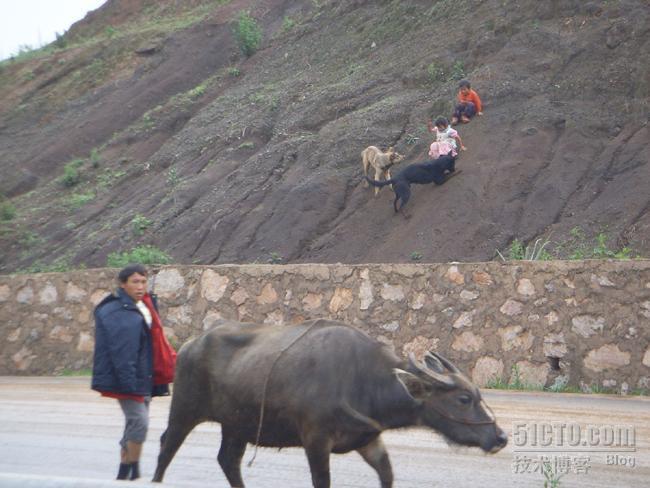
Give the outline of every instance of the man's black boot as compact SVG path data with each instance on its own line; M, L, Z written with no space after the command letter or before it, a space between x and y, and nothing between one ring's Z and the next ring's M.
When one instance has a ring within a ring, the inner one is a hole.
M119 480L124 480L128 479L129 474L131 470L131 464L121 463L120 464L118 474L116 479Z
M135 480L139 478L140 476L139 466L139 462L137 461L130 464L131 469L131 473L130 480Z

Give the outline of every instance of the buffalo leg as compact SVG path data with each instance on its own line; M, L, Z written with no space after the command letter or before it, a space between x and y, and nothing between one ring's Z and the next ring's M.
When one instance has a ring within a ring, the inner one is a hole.
M365 446L357 450L362 457L370 466L374 468L380 478L381 488L392 488L393 484L393 474L388 454L380 437L377 438Z
M330 488L330 472L329 461L331 449L331 443L328 437L324 435L310 435L303 439L303 444L307 457L311 473L313 488Z
M161 437L161 448L155 473L152 481L157 482L161 482L163 478L165 471L176 453L191 430L195 427L196 423L187 423L175 422L170 418L168 427Z
M218 461L231 486L239 488L245 487L241 476L241 461L246 448L246 442L235 435L234 431L222 425L222 440L220 449L217 458Z

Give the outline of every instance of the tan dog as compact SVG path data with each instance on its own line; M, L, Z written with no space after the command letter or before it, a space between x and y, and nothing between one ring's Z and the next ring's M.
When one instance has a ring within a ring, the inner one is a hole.
M385 152L374 146L369 146L361 152L364 176L368 175L369 166L372 166L375 170L375 180L379 180L380 178L387 179L391 179L390 171L390 167L404 159L404 156L398 153L391 147ZM375 196L379 193L380 187L375 187ZM364 185L368 186L367 180Z

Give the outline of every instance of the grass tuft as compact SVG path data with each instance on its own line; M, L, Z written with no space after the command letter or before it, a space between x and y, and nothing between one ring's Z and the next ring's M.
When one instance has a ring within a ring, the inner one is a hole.
M129 251L123 252L114 252L109 254L107 260L107 267L120 268L132 263L139 263L144 265L157 264L168 264L172 263L172 258L163 251L151 245L144 245L133 248Z

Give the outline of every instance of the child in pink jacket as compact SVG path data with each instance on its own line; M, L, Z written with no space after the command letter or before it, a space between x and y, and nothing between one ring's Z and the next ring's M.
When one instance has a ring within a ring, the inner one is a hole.
M458 133L456 130L449 126L449 121L444 117L438 117L433 125L430 120L428 123L428 128L430 132L436 136L436 141L432 143L428 154L433 159L446 155L451 151L452 156L456 157L458 153L458 148L463 151L466 150Z

